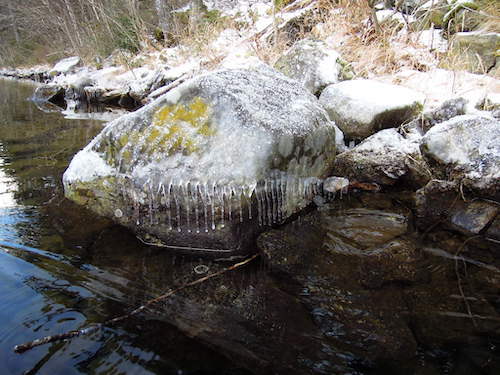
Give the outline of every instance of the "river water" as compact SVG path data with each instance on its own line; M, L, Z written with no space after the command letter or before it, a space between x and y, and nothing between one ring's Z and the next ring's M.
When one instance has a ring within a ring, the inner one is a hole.
M173 279L171 271L181 259L146 248L127 232L115 227L63 199L61 176L73 155L103 128L103 122L90 119L66 119L58 112L44 112L27 99L33 94L34 85L0 79L0 354L1 374L112 374L219 374L240 372L231 362L207 347L185 336L175 328L152 318L131 319L117 328L107 328L93 335L39 347L23 354L14 354L13 346L44 336L60 333L123 314L160 291L164 281Z

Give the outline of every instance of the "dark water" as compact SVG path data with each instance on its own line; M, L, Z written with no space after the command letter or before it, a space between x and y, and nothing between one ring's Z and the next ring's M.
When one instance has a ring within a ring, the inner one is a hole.
M72 156L103 128L103 122L87 119L67 120L58 112L44 113L27 99L35 89L32 85L0 79L0 242L27 246L22 251L0 245L0 374L149 374L219 374L240 372L228 359L181 333L174 327L153 318L130 319L118 327L108 328L89 336L39 347L23 354L15 354L12 349L15 345L41 337L80 328L90 323L99 322L120 315L162 291L176 279L175 269L182 259L146 248L127 232L113 226L65 200L62 195L61 177Z

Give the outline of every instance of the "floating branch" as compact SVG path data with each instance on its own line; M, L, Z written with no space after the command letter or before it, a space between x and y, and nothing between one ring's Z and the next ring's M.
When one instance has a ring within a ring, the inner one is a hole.
M177 288L169 291L157 297L146 302L146 303L126 314L109 320L103 323L94 324L82 329L69 331L65 333L45 337L28 342L14 347L14 352L18 353L22 353L45 344L58 341L71 339L80 336L90 334L99 330L104 326L111 326L116 324L141 312L147 308L164 300L170 297L176 293L186 288L199 284L208 280L219 276L225 273L239 268L246 265L258 257L260 254L255 254L241 262L232 265L219 271L209 274L206 276L184 284Z

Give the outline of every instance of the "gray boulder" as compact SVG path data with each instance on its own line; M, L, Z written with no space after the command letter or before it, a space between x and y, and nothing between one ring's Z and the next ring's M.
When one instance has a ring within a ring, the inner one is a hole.
M227 252L244 248L258 228L283 220L309 203L320 178L325 177L330 170L335 156L335 130L316 98L296 82L269 68L254 70L224 70L200 76L184 83L138 111L113 121L86 147L75 156L64 175L65 194L69 198L132 229L150 243L180 248L190 247L207 252L218 250Z
M347 138L363 139L381 129L399 126L421 111L424 99L423 95L415 91L400 86L387 84L371 80L359 79L361 80L344 81L327 87L320 96L320 102L327 111L330 117L343 132Z
M310 91L314 94L318 94L322 89L331 84L337 83L341 78L343 69L343 65L341 62L339 53L329 47L325 42L311 39L303 39L293 45L283 56L279 58L274 67L287 76L300 82Z
M500 120L491 117L476 115L464 115L455 117L450 120L436 125L430 129L422 139L421 151L432 167L437 178L461 180L463 185L483 195L499 199L500 195L500 149Z
M480 73L485 73L495 66L497 62L497 52L500 48L500 33L466 32L457 32L454 36L451 46L451 52L456 55L462 57L462 62L471 72Z
M406 139L395 129L385 129L371 136L355 147L338 155L334 163L334 170L336 174L345 176L352 180L373 182L383 185L392 185L403 181L414 186L421 186L425 184L430 177L419 150L419 141Z

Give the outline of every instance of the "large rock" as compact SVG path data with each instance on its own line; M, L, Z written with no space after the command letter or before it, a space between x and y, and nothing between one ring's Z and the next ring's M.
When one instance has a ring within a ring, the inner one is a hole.
M451 51L455 56L460 56L462 64L471 71L477 73L483 73L487 72L496 65L498 57L498 51L500 48L500 33L468 32L457 32L454 36L451 46Z
M347 138L365 138L383 128L397 127L414 116L422 109L424 98L420 93L400 86L386 84L371 80L362 79L342 82L328 86L320 96L320 102L327 111L330 117L341 129Z
M426 170L425 165L419 150L419 144L417 141L404 138L396 129L385 129L371 136L355 147L338 155L334 163L334 170L336 174L345 176L353 180L374 182L383 185L392 185L403 181L412 185L421 186L426 183L430 176Z
M76 68L79 65L81 61L80 57L76 56L72 56L61 60L56 63L50 72L50 75L65 74L70 72Z
M269 68L254 70L225 70L197 77L179 86L142 109L112 122L83 150L76 155L64 175L65 195L102 215L107 216L141 234L147 234L147 241L171 246L200 248L208 251L231 251L245 247L258 227L281 221L309 203L320 177L324 177L331 168L335 153L335 128L314 96L294 81Z
M45 85L41 85L36 88L32 98L33 101L38 102L50 102L57 105L64 106L65 91L62 87L57 85L51 84L47 84Z
M421 150L423 154L428 160L433 169L436 176L443 179L453 179L462 181L463 186L483 195L497 199L500 198L500 150L500 123L498 119L477 115L463 115L433 126L422 139Z
M339 82L343 68L341 62L339 53L328 47L325 42L309 39L303 39L292 46L283 56L279 58L274 67L287 76L300 82L310 91L314 94L320 93L322 89L331 84Z

